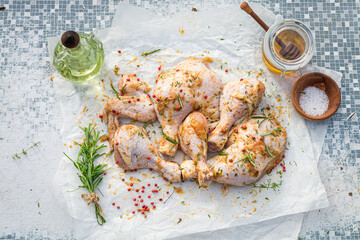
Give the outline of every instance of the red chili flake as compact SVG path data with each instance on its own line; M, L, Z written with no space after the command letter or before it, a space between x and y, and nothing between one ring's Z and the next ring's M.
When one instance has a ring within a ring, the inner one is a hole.
M243 81L243 79L240 79L240 81Z
M227 74L228 70L228 69L226 69L225 71Z
M138 206L138 203L133 204L136 206Z
M246 128L247 130L247 126L245 125L244 124L241 128L245 130Z
M155 207L157 206L153 206L153 209L157 208Z
M104 175L106 175L106 172L104 172Z
M114 162L117 164L120 162L118 161Z
M156 98L156 95L151 96L154 98Z
M137 65L138 68L140 65Z
M230 159L229 162L233 162L233 159Z
M117 209L120 209L120 206L117 206Z
M150 194L148 197L149 198L151 198Z
M238 129L235 129L234 132L237 133L238 133Z
M130 183L130 186L133 186L133 183Z
M149 171L152 171L154 169L150 168L149 167Z
M140 101L140 98L137 98L137 101Z
M158 97L156 100L159 101L160 101Z
M150 156L148 156L147 159L150 160Z
M139 189L134 190L137 192L139 192Z
M285 158L285 155L281 156L284 158Z
M158 185L157 186L156 182L154 186L157 187Z
M127 170L124 170L125 173L127 173Z
M221 129L221 132L224 133L227 131L225 129Z
M180 92L183 92L182 88L181 90L180 88Z
M140 199L140 202L143 202L143 199Z
M128 100L128 103L131 103L131 100Z
M121 92L121 96L124 96L123 92L122 94Z
M179 72L181 70L177 69L176 68L176 72Z
M179 111L180 109L180 107L176 107L176 110Z
M145 186L142 186L142 189L145 189Z
M134 74L132 75L136 77L136 74Z
M137 169L134 169L134 172L137 172Z
M132 211L133 214L135 214L135 211Z
M276 161L276 164L279 164L279 161Z
M160 198L159 201L162 201L162 198Z
M151 186L150 182L148 185L149 186Z
M119 143L117 142L114 144L119 145Z
M142 193L144 193L144 190L141 190Z
M121 54L121 50L118 50L118 53Z
M207 95L204 95L205 100L207 97Z
M113 202L112 204L114 207L115 203L115 202Z
M269 106L265 109L270 110L270 107Z
M252 139L255 140L256 139L253 135Z
M242 152L245 152L245 149L242 149Z
M130 79L126 79L126 81L130 81Z
M113 110L111 111L114 113L117 111Z
M165 192L168 194L169 194L169 191Z
M263 137L260 137L260 140L263 140Z
M128 191L131 191L131 188L128 188Z
M164 177L163 176L163 180L167 181L168 180Z
M158 79L154 82L158 83Z
M154 202L151 202L151 205L154 205Z
M99 118L101 118L102 120L103 116L102 113L101 115L100 113Z
M124 177L122 180L123 181L125 181Z

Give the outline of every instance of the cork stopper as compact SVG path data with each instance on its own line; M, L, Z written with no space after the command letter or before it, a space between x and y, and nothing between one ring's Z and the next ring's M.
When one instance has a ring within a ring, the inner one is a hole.
M74 31L67 31L65 32L64 32L61 38L61 41L64 46L68 48L74 48L79 44L80 40L79 34Z

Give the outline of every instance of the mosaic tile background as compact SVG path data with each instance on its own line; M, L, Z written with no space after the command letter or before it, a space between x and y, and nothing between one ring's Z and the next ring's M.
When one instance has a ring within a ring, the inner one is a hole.
M110 27L113 14L119 1L105 0L46 1L42 0L0 0L0 7L7 8L0 12L0 146L1 167L0 172L0 239L73 239L72 221L60 207L55 205L48 190L53 173L57 166L57 159L51 157L48 151L55 144L61 145L58 126L59 116L54 110L56 106L53 86L50 80L52 72L48 59L46 39L71 29L81 32ZM275 0L257 1L275 13L301 20L315 31L317 52L313 59L312 64L336 70L344 73L341 85L342 102L338 111L329 121L328 131L319 164L320 173L328 194L330 202L329 208L308 213L305 218L299 239L360 239L360 217L358 213L360 209L360 146L359 119L356 115L346 122L347 117L354 112L359 111L360 101L359 81L360 55L360 0ZM200 11L205 8L221 6L221 4L232 3L240 4L240 1L227 0L205 1L186 0L182 1L158 0L133 0L125 2L156 11L161 15L172 15L179 12L189 12L193 6ZM39 141L41 145L28 151L27 155L13 161L11 155ZM63 151L60 147L53 155L58 156ZM40 172L37 169L49 169Z

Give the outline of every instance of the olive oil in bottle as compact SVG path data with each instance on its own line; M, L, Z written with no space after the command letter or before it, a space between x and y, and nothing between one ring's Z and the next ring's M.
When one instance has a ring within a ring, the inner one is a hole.
M87 80L95 76L100 72L103 65L104 59L104 52L102 43L93 34L79 33L79 34L73 31L67 31L62 35L61 39L58 43L55 48L54 53L53 65L61 75L69 80L78 82L82 82Z

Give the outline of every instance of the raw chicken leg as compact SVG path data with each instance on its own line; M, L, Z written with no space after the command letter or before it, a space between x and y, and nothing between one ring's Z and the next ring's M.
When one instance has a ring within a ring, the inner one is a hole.
M183 152L192 158L192 159L196 165L196 169L198 177L198 181L200 186L206 187L210 185L213 179L213 175L206 163L207 151L207 138L208 126L207 121L204 115L198 112L194 112L187 116L185 120L181 125L179 129L180 146Z
M222 83L220 78L210 69L207 63L200 59L191 58L178 64L167 72L159 76L154 92L156 114L163 130L164 134L160 142L160 152L172 156L175 154L178 147L178 130L180 125L187 115L196 109L200 112L204 114L208 121L211 122L218 119L219 115L218 113Z
M138 81L135 75L129 74L125 74L119 82L118 85L121 96L109 99L106 104L104 108L104 120L108 125L109 140L110 150L114 149L113 148L113 141L112 141L115 131L119 128L118 118L129 118L134 119L138 121L145 122L149 121L153 122L156 120L156 116L154 106L149 97L146 93L149 89L146 83Z
M158 151L148 137L146 130L144 128L133 125L122 125L116 132L114 138L114 149L115 153L114 155L116 163L122 168L126 170L129 170L145 168L151 168L157 171L163 175L167 179L171 182L177 182L181 181L181 172L178 164L174 162L164 161L161 157Z
M209 137L208 144L209 150L213 152L221 150L224 146L227 141L228 137L228 132L232 126L236 121L240 120L240 121L249 116L252 112L258 105L260 103L265 91L265 87L262 82L256 79L243 79L231 82L230 82L225 85L221 96L220 103L220 120L218 124Z
M287 138L286 131L277 120L269 116L259 115L255 115L241 125L235 126L230 135L228 147L222 153L207 161L207 163L213 173L215 181L226 184L240 186L249 185L258 181L269 171L273 169L282 159L285 151ZM181 163L183 179L196 178L195 164L190 160Z

